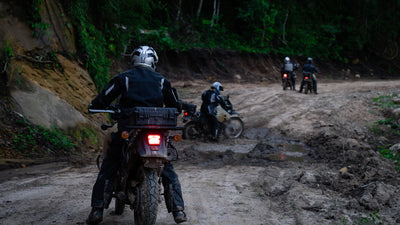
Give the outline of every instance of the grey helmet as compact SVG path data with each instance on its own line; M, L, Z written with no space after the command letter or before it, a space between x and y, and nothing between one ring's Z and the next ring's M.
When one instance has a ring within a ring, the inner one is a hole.
M310 57L307 58L307 63L312 64L312 58Z
M137 48L131 53L131 59L134 66L142 66L150 68L153 70L155 70L157 62L158 62L158 58L157 54L153 48L148 46L141 46Z
M286 62L286 63L290 61L290 58L289 57L285 57L284 61Z
M220 82L214 82L211 87L211 88L216 89L219 94L221 90L222 92L224 90L223 87Z

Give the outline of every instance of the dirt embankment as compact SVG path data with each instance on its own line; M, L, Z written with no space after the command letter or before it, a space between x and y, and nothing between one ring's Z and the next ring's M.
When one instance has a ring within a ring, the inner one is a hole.
M319 82L319 95L307 95L291 91L283 91L279 84L245 84L225 83L225 89L236 109L242 116L247 128L242 138L234 140L222 140L218 143L185 140L176 144L182 159L174 163L181 182L189 221L185 224L272 224L400 224L399 204L400 178L393 162L383 159L375 149L375 145L393 142L371 132L370 128L376 121L383 118L380 108L372 103L372 99L379 96L399 94L400 80L391 81ZM91 189L98 171L93 164L87 167L75 168L60 164L55 166L1 172L0 195L0 217L3 224L82 224L89 213ZM191 85L175 82L182 99L200 105L200 92L208 88L209 82L195 81ZM114 216L112 205L105 213L103 224L133 224L133 214L129 209L121 216ZM163 201L159 209L157 224L174 224L172 216L166 212Z

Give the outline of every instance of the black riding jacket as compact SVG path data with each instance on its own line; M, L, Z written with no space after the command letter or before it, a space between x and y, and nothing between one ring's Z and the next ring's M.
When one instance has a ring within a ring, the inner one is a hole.
M312 64L308 63L304 65L303 68L303 73L307 72L310 73L319 73L319 72L315 66Z
M205 91L202 95L202 99L201 112L204 113L209 114L216 115L216 107L220 104L222 108L226 108L226 106L225 102L223 98L216 90L212 89Z
M176 93L171 86L171 84L164 76L145 67L135 67L132 69L115 76L96 97L91 103L90 108L97 109L103 109L110 105L114 99L120 96L119 105L123 108L130 108L138 106L147 107L162 107L164 106L177 108L180 113L181 109L181 104Z

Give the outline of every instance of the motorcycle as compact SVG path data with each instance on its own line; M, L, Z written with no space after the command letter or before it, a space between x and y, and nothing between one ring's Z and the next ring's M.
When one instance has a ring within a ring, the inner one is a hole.
M283 73L282 76L282 82L283 90L286 90L288 87L291 91L293 87L292 83L291 74L289 73Z
M176 160L178 157L177 149L173 146L172 141L180 141L182 137L179 133L171 137L170 131L175 130L182 130L183 128L177 126L178 111L174 108L142 107L137 107L130 109L122 110L116 107L111 107L105 110L89 109L90 113L111 113L111 117L118 122L122 120L127 123L118 125L123 143L122 151L123 159L114 181L113 186L112 196L105 198L105 208L108 208L112 198L115 198L115 214L120 215L124 212L125 205L129 205L134 212L134 223L138 225L154 225L156 221L159 202L161 202L161 196L163 193L167 205L168 211L172 211L172 194L165 190L161 194L161 173L165 162ZM104 124L101 127L104 131L112 127L115 123L110 125ZM99 157L97 163L99 168Z
M183 120L184 124L183 137L184 139L188 139L207 138L209 135L209 130L207 120L205 115L198 111L196 111L197 106L193 104L183 103L182 107L184 111ZM219 135L222 133L224 137L229 138L239 138L242 134L244 130L244 124L240 117L240 114L233 110L233 106L229 99L228 95L224 100L226 104L226 108L224 109L220 106L217 107L217 119L220 124Z
M303 73L303 79L302 83L305 93L306 94L315 92L314 91L313 82L311 77L315 75L311 73Z

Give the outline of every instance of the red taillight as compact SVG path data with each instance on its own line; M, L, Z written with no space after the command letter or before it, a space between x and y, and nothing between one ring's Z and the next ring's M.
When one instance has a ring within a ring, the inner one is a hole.
M307 76L304 78L307 80L310 78Z
M160 145L161 141L161 135L157 134L148 134L147 137L149 146L150 145Z
M287 74L283 74L283 77L286 78L287 78Z
M184 112L184 116L188 116L188 112Z

